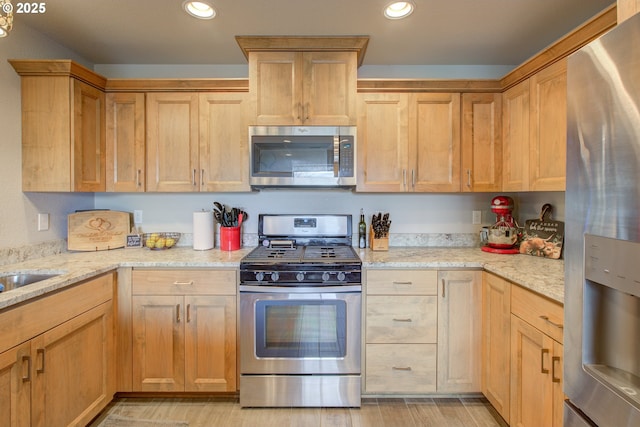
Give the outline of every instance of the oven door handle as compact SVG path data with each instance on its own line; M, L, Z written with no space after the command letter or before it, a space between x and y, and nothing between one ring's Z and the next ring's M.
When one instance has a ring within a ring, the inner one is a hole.
M294 293L306 294L313 293L353 293L355 292L360 293L362 289L361 285L329 286L311 286L307 287L303 286L288 286L284 287L280 286L265 286L239 285L239 292L264 293L285 293L289 294Z

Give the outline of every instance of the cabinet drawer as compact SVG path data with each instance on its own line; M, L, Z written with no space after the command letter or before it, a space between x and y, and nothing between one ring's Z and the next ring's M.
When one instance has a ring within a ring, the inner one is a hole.
M437 270L368 270L366 273L366 293L369 295L437 295Z
M158 295L169 294L192 295L236 295L236 270L219 270L165 269L156 270L134 269L132 275L132 294L137 295Z
M435 343L437 339L437 297L433 296L368 296L366 304L366 343Z
M560 343L563 343L563 306L519 286L511 286L511 310L513 314L519 317Z
M368 344L366 348L366 369L365 388L367 393L427 393L436 391L436 356L437 352L435 344Z

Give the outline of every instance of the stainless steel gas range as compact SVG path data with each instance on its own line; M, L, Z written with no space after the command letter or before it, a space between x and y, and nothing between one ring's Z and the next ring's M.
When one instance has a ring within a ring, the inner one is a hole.
M240 261L240 406L247 407L360 407L361 371L361 260L352 247L352 215L260 215L258 228L260 245Z

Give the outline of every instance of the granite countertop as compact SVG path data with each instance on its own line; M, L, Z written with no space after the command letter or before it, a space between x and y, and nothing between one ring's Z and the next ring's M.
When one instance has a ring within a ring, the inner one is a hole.
M56 277L7 292L0 293L0 309L8 307L65 287L100 274L122 267L173 268L238 268L240 260L254 248L246 247L236 251L228 252L215 249L204 251L196 251L189 247L177 247L169 250L155 251L144 249L124 249L96 252L68 252L14 264L0 266L0 275L24 272L41 272L60 273ZM558 302L562 303L564 298L564 264L562 260L553 260L523 255L499 255L482 252L479 248L460 248L454 247L444 248L422 247L391 247L388 251L378 252L368 250L358 250L365 268L435 268L439 269L476 268L491 272Z

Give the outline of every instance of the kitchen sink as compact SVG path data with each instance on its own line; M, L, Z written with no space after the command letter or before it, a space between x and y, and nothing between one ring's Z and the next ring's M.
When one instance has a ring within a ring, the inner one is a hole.
M41 281L58 276L61 273L18 273L5 275L0 277L0 292L8 291Z

